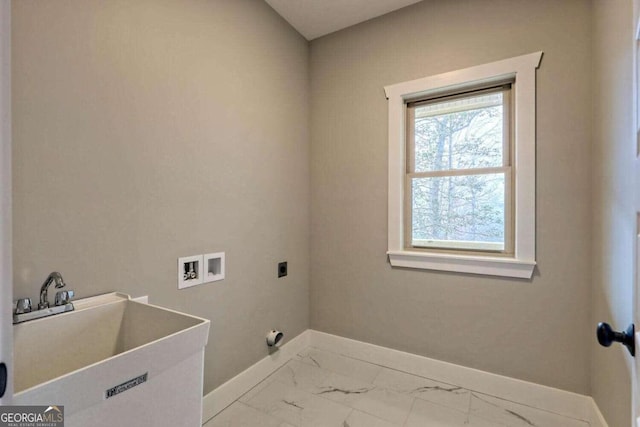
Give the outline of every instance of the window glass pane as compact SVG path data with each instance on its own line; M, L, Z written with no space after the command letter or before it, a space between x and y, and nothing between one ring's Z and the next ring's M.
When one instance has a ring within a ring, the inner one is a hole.
M419 172L459 169L493 167L503 166L503 92L498 92L415 106L414 115L415 162L414 171Z
M412 178L412 247L438 247L468 249L505 250L505 173L490 174L417 178Z

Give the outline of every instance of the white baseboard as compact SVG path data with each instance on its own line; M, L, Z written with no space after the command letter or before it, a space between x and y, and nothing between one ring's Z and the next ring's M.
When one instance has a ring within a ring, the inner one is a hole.
M590 402L589 406L590 410L590 427L608 427L608 425L595 401L592 397L588 397Z
M287 362L301 351L310 346L380 365L443 382L569 417L589 422L592 427L608 427L595 402L591 397L454 364L313 330L307 330L282 346L276 353L266 357L206 395L203 401L203 420L206 422Z
M310 330L307 330L284 344L275 352L265 357L244 371L232 378L203 397L203 423L212 418L248 391L290 360L298 353L311 345L309 344Z
M582 395L508 377L396 350L316 331L311 329L310 342L311 346L343 355L454 385L562 415L590 422L592 399L588 396Z

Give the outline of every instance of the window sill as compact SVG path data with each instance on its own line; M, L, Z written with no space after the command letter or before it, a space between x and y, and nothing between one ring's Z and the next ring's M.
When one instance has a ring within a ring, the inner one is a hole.
M448 254L411 251L387 251L392 267L401 267L477 274L531 279L536 262L509 258L471 255Z

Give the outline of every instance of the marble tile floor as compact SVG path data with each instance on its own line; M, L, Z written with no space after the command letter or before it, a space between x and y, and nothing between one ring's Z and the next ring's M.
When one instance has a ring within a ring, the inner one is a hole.
M335 353L308 348L205 424L204 427L425 427L454 427L461 426L484 427L498 426L515 427L589 427L588 423L462 388L354 359Z

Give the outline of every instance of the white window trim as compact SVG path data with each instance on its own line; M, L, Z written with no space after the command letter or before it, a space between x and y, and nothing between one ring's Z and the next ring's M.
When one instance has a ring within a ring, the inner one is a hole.
M388 256L392 266L522 278L531 278L536 264L535 257L535 165L536 158L535 145L536 120L535 103L535 73L540 64L542 51L530 54L396 84L384 87L389 104L389 178L388 223ZM418 97L450 92L487 83L499 82L507 79L515 79L513 86L515 104L514 131L515 211L515 240L514 253L512 257L471 254L453 254L442 252L412 251L405 249L403 227L405 163L405 116L406 101Z

